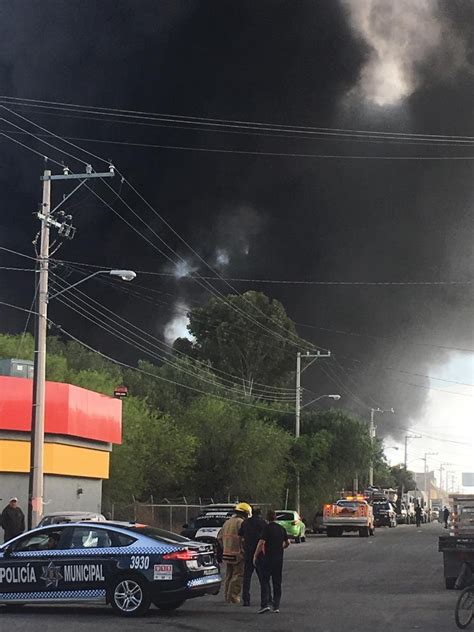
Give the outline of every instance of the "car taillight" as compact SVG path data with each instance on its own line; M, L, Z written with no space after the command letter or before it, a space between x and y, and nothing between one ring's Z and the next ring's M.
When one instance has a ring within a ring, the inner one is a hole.
M162 557L162 559L167 560L177 560L188 561L197 559L198 555L187 549L182 551L177 551L165 554Z

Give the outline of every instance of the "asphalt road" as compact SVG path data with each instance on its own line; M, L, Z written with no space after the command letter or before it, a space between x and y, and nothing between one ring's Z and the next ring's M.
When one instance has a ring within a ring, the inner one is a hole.
M444 530L436 523L417 529L413 526L400 526L395 529L379 528L374 538L363 538L350 534L341 538L330 539L325 536L310 536L305 543L291 546L286 553L281 613L258 615L258 583L255 578L252 592L253 604L250 608L225 604L221 595L190 600L174 613L163 613L155 609L142 619L122 619L113 614L110 607L27 606L17 613L9 613L0 607L0 630L7 632L125 632L149 631L155 627L161 631L218 632L241 630L271 630L275 632L298 632L303 631L326 632L402 632L413 630L432 632L455 630L453 615L457 592L444 589L441 554L437 552L437 537Z

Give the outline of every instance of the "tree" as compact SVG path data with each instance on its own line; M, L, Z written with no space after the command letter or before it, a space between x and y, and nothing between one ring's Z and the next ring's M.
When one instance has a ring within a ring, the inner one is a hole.
M248 394L262 392L262 387L258 384L268 384L278 386L286 383L292 372L295 355L295 342L299 341L293 321L288 317L281 303L268 297L261 292L249 291L241 295L227 295L225 299L213 298L203 307L193 308L189 313L189 322L188 329L194 338L194 343L180 338L175 343L175 349L210 364L213 369L235 376L240 381L243 391ZM274 334L281 336L280 340L276 340Z
M143 400L129 396L123 403L123 433L122 444L114 447L111 460L110 480L104 482L104 494L108 501L121 501L135 498L145 500L151 495L160 496L170 495L175 496L183 494L195 463L196 439L187 431L178 427L169 415L150 410Z
M202 397L195 400L178 420L179 425L188 429L195 436L198 443L193 481L194 488L196 495L222 500L238 498L254 501L270 501L281 502L286 482L287 463L293 438L269 419L263 421L254 409L246 409L236 404L216 400L210 397Z
M325 502L331 501L337 493L343 489L352 489L352 481L357 473L367 471L373 454L373 448L367 430L366 424L338 409L321 412L305 412L302 416L303 435L295 444L292 454L292 471L291 488L294 489L294 473L297 468L300 473L302 505L306 513L312 513Z

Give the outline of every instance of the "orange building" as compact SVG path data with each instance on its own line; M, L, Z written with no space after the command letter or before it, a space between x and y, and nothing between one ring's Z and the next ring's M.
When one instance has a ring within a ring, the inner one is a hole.
M121 444L122 401L86 389L63 383L46 382L44 472L44 513L56 511L73 510L100 512L102 497L102 481L108 478L112 444ZM28 476L30 464L30 439L32 400L32 379L0 375L0 497L5 504L12 495L18 497L20 506L26 511L28 499Z

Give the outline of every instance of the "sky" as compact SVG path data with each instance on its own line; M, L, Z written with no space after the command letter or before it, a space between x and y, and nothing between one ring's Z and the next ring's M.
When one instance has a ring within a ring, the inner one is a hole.
M473 161L446 158L473 156L469 144L388 142L366 142L353 136L253 133L237 128L162 122L160 127L145 118L122 124L100 115L10 105L0 128L75 170L81 166L62 143L60 151L45 147L13 126L34 129L14 111L61 136L84 139L73 142L96 155L111 160L193 250L224 277L260 280L345 281L355 285L318 285L233 282L237 290L258 289L281 301L307 341L331 350L336 359L316 362L304 376L304 386L319 394L341 390L340 405L368 419L370 407L395 408L395 413L376 414L379 435L398 449L386 453L396 463L408 431L425 435L410 441L409 459L421 471L424 452L431 452L430 467L449 462L454 472L474 471L474 384L472 309L472 249ZM323 128L473 137L472 96L474 92L473 3L462 0L320 0L200 1L196 0L65 2L48 0L10 3L0 0L0 94L10 97L221 120ZM58 256L75 262L162 273L170 276L138 275L133 296L93 280L82 290L117 313L169 342L186 331L186 310L208 297L189 277L208 270L199 258L116 176L111 189L95 186L112 208L103 206L90 192L78 192L67 207L78 230L75 239L63 246ZM34 215L41 198L42 159L1 136L0 245L30 255L38 224ZM121 359L135 362L139 354L95 328L59 301L50 310L51 317L90 344ZM34 287L30 273L0 270L0 300L28 308ZM122 205L118 192L149 225L148 240L158 234L182 257L178 265L171 263L113 213L119 210L135 228L141 221ZM1 330L21 332L25 325L24 314L0 305ZM29 261L0 250L0 266L20 266ZM60 183L53 188L56 203L71 189ZM457 285L410 285L414 282L462 281ZM99 171L105 164L81 153ZM403 285L363 285L359 282L407 283ZM417 156L444 158L439 160L408 160Z

